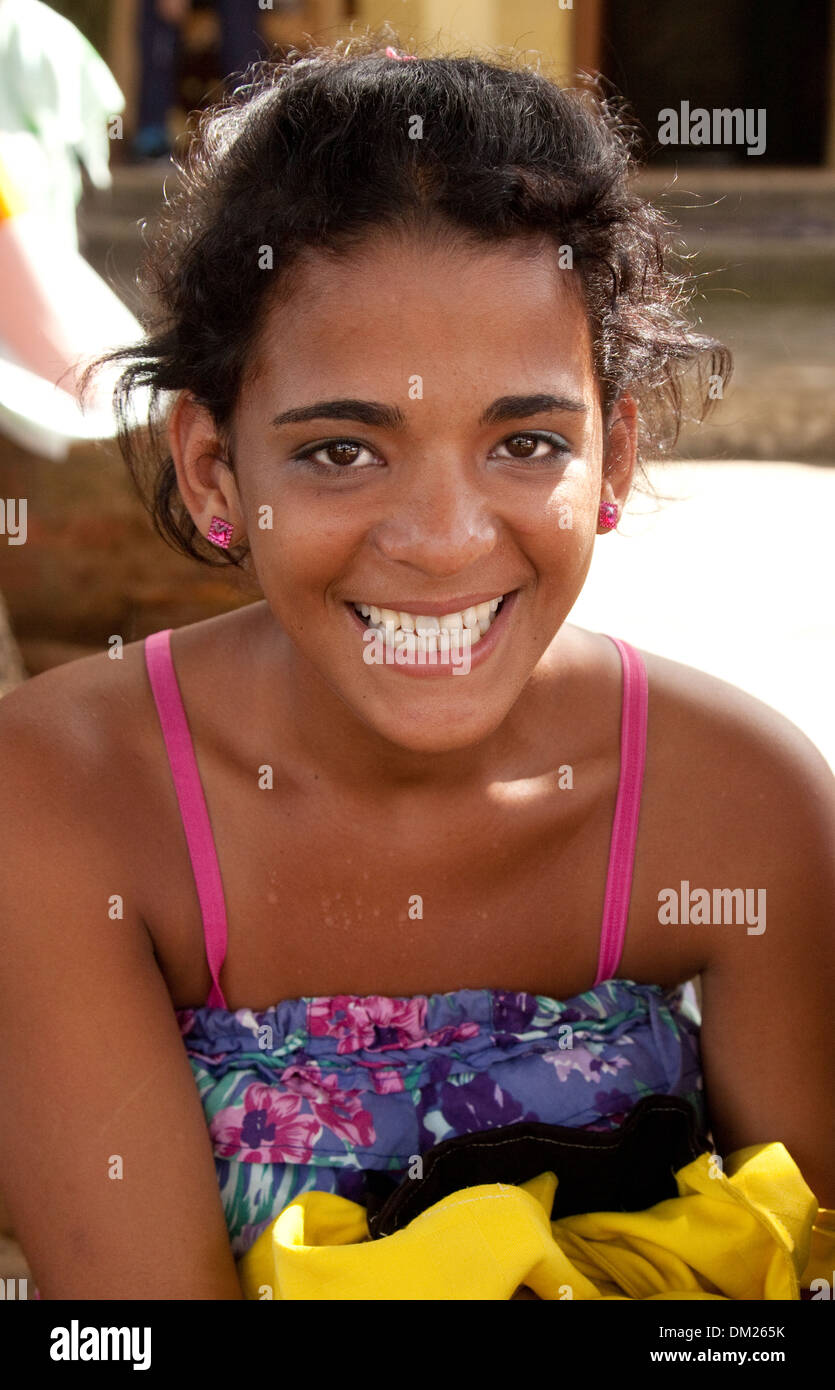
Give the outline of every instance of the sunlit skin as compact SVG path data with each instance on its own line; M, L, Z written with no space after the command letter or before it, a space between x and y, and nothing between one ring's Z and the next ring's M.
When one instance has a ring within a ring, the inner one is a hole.
M202 534L218 514L247 539L264 600L175 631L171 648L216 842L230 932L221 981L229 1009L262 1010L305 995L415 996L468 988L519 990L565 1000L593 986L620 756L621 664L611 641L566 622L597 546L619 542L595 535L599 501L626 502L635 462L636 410L627 393L603 414L576 277L531 243L444 248L378 238L340 263L314 257L296 268L291 299L269 307L228 436L185 394L176 403L169 430L181 493ZM172 1009L201 1007L210 989L199 904L140 642L127 641L120 661L103 653L37 676L0 701L0 958L0 1187L44 1298L241 1298L205 1118ZM835 1055L831 1036L835 815L832 773L803 734L750 696L692 668L644 652L649 684L647 760L621 978L667 989L700 975L703 993L702 1062L713 1137L720 1154L780 1139L823 1206L835 1207ZM515 591L518 597L490 654L467 674L420 678L364 662L362 635L347 599L406 608ZM757 937L734 925L661 926L658 893L685 880L709 887L741 886L767 892L768 929ZM326 418L274 425L284 412L333 399L369 401L401 413L401 424ZM316 474L293 460L302 451L346 438L362 445L353 471ZM482 423L499 399L548 393L563 407ZM559 434L569 449L550 461L532 431ZM103 1179L111 1153L122 1156L126 1182ZM558 765L573 767L573 789L559 789ZM117 923L106 912L113 893L125 906ZM272 507L273 529L259 529L260 508ZM263 764L274 770L271 789L258 787ZM411 895L421 895L423 916L410 916Z
M533 258L528 248L452 252L387 238L347 264L312 265L302 272L291 305L272 315L255 352L255 374L243 391L230 436L236 477L214 457L222 453L211 418L183 398L171 429L182 494L204 535L214 513L235 522L235 541L248 536L255 572L276 622L265 626L265 657L274 654L276 678L290 691L300 739L315 740L329 767L354 785L374 781L460 782L482 772L523 733L531 708L519 698L582 588L591 561L600 500L624 502L635 460L635 410L623 399L604 425L592 360L589 328L574 272L559 269L552 249ZM415 681L395 666L363 663L363 642L345 601L365 601L418 613L460 610L467 595L497 596L519 591L495 653L465 674ZM275 427L274 418L298 407L345 398L379 403L403 416L397 429L330 417ZM563 408L519 411L494 424L478 420L498 399L547 395L564 400ZM319 447L314 459L332 467L315 471L293 457L339 435L357 444L349 464ZM562 447L523 434L532 430L556 433ZM273 530L259 529L259 508L272 508ZM414 376L421 378L422 399L409 399Z

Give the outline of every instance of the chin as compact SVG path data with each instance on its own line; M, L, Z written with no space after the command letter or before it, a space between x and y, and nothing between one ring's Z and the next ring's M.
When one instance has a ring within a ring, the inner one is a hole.
M513 698L486 706L485 700L459 699L457 705L454 697L429 705L415 699L404 701L400 709L373 700L355 708L356 714L366 727L380 738L406 752L429 755L459 752L474 747L486 740L500 727L513 703Z

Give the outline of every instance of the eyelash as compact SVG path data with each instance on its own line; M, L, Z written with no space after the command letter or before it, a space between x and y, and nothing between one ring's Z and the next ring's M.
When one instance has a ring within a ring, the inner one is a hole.
M313 455L338 445L346 444L372 452L368 446L357 440L347 437L336 437L314 446L292 456L292 460L318 473L343 474L358 472L367 465L322 463L314 460ZM528 459L521 458L509 460L522 465L537 466L558 459L564 459L573 452L572 448L564 438L558 434L546 431L518 431L499 442L503 445L518 438L528 438L551 443L553 447L552 452L541 457Z

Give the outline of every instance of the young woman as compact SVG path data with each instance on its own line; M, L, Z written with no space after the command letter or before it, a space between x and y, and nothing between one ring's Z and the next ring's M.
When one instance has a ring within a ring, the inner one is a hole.
M122 405L143 384L159 395L162 429L144 462L126 433L126 451L163 534L197 559L236 563L261 595L242 609L38 676L2 706L2 1186L43 1297L240 1298L236 1261L299 1191L318 1187L359 1201L440 1141L524 1122L610 1134L650 1095L689 1109L695 1132L722 1154L775 1139L784 1143L822 1207L833 1205L835 1064L828 1021L833 979L833 779L817 750L784 718L723 682L568 622L595 548L628 500L641 456L670 438L682 409L682 375L692 363L727 376L727 356L682 319L683 284L667 262L662 217L630 190L630 140L611 108L529 70L467 58L402 58L373 39L269 68L204 124L149 261L149 341L127 356ZM686 883L721 905L739 888L759 915L669 912ZM682 986L698 975L704 988L701 1035Z

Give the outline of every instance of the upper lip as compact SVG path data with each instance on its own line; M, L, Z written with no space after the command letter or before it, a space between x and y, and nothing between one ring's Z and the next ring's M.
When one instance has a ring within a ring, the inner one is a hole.
M378 602L365 598L347 601L357 605L364 603L397 612L406 612L415 616L442 616L452 613L460 612L499 597L505 597L514 591L498 589L473 595L466 595L443 601L415 600Z

